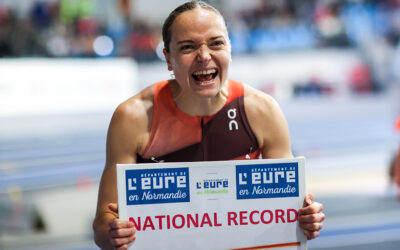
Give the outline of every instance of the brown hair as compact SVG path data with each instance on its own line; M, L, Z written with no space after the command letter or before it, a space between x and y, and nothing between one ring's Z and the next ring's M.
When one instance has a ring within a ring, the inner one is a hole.
M171 38L171 28L173 23L178 16L187 11L192 10L198 7L209 10L214 12L218 15L224 20L220 12L215 8L207 3L206 3L202 1L191 1L183 4L179 6L171 12L164 22L162 29L162 34L164 45L165 50L169 53L169 49Z

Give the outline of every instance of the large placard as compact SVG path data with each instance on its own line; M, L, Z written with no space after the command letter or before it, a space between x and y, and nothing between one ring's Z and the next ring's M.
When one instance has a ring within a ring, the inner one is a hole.
M135 223L137 240L132 244L130 249L274 249L291 249L302 250L307 249L307 241L298 224L297 210L302 207L305 194L305 161L303 157L291 159L273 159L229 161L139 164L117 164L119 218Z

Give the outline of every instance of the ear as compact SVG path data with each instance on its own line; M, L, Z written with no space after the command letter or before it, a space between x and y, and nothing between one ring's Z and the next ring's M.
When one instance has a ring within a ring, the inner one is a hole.
M168 70L171 71L173 70L172 67L170 60L170 56L168 52L167 52L165 48L163 49L163 53L165 57L168 67Z
M228 47L229 51L229 55L230 59L229 57L229 62L232 62L232 55L231 48L232 50L231 42L229 38L229 36L227 36Z

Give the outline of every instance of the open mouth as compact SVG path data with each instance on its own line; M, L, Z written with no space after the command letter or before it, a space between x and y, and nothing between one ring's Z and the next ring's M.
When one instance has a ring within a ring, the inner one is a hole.
M216 69L211 69L207 70L197 71L192 74L192 76L196 81L203 82L209 82L215 79L218 74L218 70Z

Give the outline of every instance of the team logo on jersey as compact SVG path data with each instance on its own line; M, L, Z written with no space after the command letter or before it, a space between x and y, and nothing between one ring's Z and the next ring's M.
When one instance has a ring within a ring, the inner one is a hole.
M239 130L239 126L237 121L235 120L237 116L237 112L236 108L232 108L228 110L227 113L228 118L230 119L228 125L230 131L235 130Z
M284 197L295 197L299 195L298 184L298 163L276 163L274 164L244 165L240 165L236 166L237 199L273 198Z
M126 183L127 205L151 204L158 203L190 202L189 181L189 173L188 168L171 168L167 169L156 169L134 170L126 170Z

